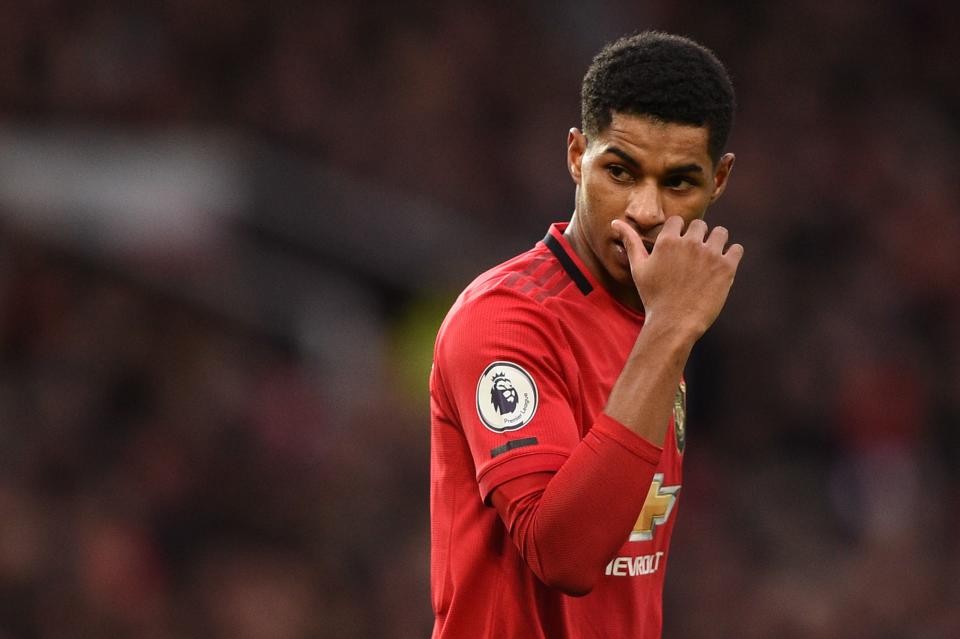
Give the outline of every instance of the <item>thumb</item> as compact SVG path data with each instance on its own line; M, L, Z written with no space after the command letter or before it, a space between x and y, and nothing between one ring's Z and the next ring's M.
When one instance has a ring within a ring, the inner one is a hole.
M623 243L628 259L632 264L649 258L649 253L639 234L630 224L618 219L611 222L612 227L618 240Z

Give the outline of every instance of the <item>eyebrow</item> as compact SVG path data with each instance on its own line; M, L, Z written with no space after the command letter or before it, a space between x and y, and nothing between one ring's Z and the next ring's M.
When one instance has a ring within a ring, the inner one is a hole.
M704 173L704 169L699 164L693 163L670 168L666 171L668 175L684 174L689 173Z
M611 153L618 156L626 163L630 165L635 168L639 168L640 166L639 162L638 162L628 154L619 148L614 146L608 146L604 151L604 153Z
M691 163L670 168L666 171L667 175L671 175L693 173L704 173L704 168L700 165L695 163ZM624 151L616 146L608 146L603 153L610 153L615 155L634 168L640 168L640 163Z

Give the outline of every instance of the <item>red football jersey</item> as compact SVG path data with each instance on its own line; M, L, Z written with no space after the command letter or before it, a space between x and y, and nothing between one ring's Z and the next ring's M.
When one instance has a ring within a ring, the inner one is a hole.
M488 497L499 484L530 473L558 470L599 416L643 325L643 316L619 303L595 280L562 235L567 224L553 224L545 238L532 249L482 274L459 296L438 333L431 376L431 587L435 617L434 638L533 638L626 637L647 639L660 637L664 575L677 508L685 434L685 387L679 385L673 415L651 485L637 485L647 498L634 527L589 594L582 597L568 596L543 584L525 562ZM570 527L589 527L592 521L570 521Z

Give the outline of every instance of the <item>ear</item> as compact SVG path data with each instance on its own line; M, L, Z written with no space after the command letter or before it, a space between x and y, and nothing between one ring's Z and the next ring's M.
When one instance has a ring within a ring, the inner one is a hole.
M725 190L735 162L735 155L731 153L727 153L722 156L718 162L717 167L714 173L714 188L710 198L711 203L715 202L722 194Z
M582 173L582 160L586 150L587 144L586 138L580 130L574 127L569 130L567 144L567 168L573 180L577 185L581 185Z

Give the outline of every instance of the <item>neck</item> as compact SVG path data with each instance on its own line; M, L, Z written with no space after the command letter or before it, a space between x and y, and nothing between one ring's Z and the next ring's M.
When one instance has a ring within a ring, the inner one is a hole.
M621 282L614 278L604 266L602 262L594 253L584 235L582 229L578 223L576 210L563 235L571 247L593 276L608 292L612 297L625 306L639 313L644 313L642 301L631 278L626 282Z

